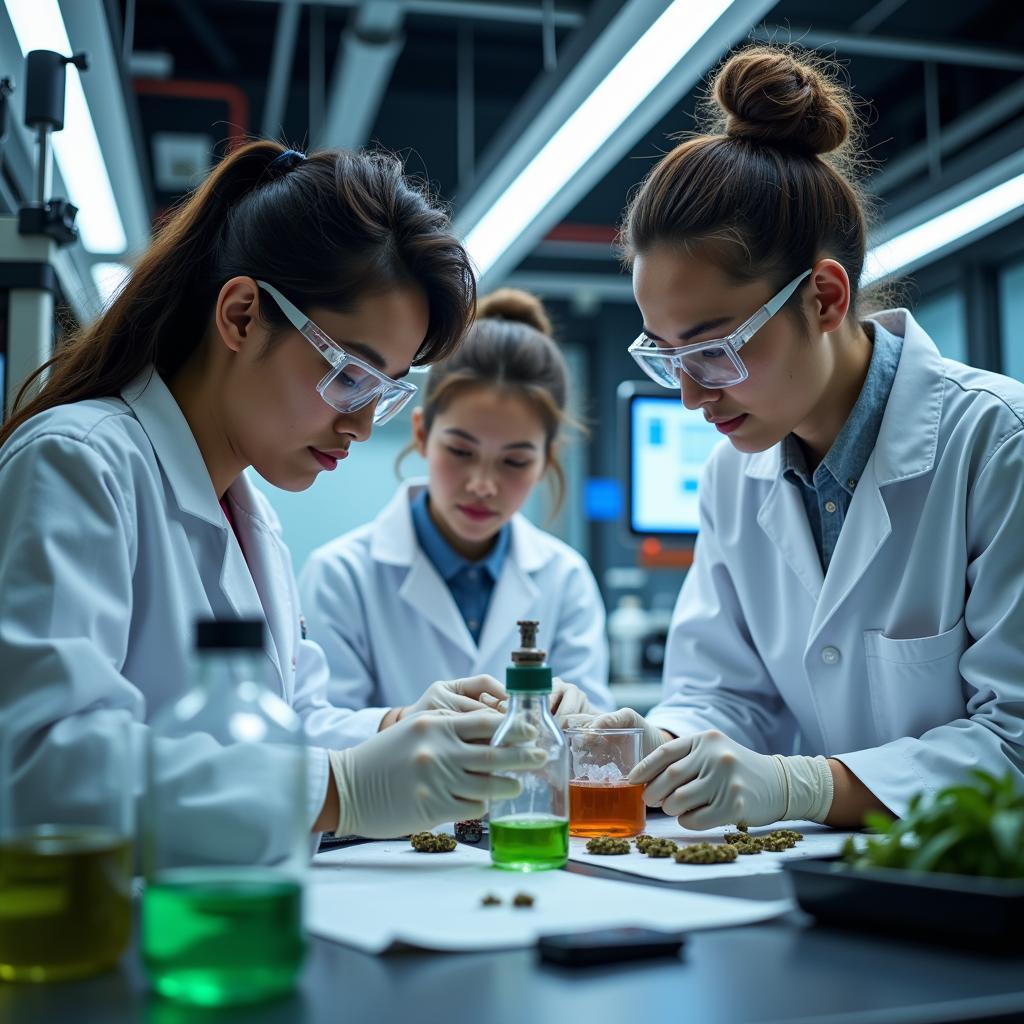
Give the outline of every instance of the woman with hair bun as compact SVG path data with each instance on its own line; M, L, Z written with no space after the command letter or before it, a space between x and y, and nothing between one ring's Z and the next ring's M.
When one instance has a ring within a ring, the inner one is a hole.
M300 577L300 588L310 633L325 650L330 667L329 696L334 704L352 709L413 704L435 678L502 676L511 650L518 646L517 619L539 619L539 640L557 677L552 708L559 717L609 708L604 608L593 574L580 554L532 524L519 511L546 473L552 477L558 507L563 497L564 479L558 456L561 432L567 424L568 371L541 302L527 293L507 288L482 299L465 342L456 353L432 366L421 406L414 411L412 445L427 461L428 479L404 483L376 519L314 551Z
M860 826L868 809L903 815L911 798L963 780L969 767L1020 777L1024 760L1024 500L1024 385L941 357L932 340L905 308L867 315L857 290L865 259L865 206L846 170L855 160L856 119L851 98L825 63L777 47L754 47L733 54L714 77L712 105L719 115L715 129L682 142L656 165L627 208L622 234L645 329L629 349L642 368L717 427L725 439L710 457L701 487L701 523L694 563L681 590L668 642L664 700L646 719L647 756L630 777L646 784L646 800L696 830L739 820L758 825L784 819L810 819L838 827ZM603 721L625 726L645 721L628 709Z

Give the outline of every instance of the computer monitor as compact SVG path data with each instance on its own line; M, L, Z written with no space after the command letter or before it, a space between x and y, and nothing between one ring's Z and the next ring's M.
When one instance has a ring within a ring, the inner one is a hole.
M627 520L630 533L637 536L692 537L699 530L698 488L703 468L714 446L722 440L722 435L705 420L701 412L687 410L681 403L679 394L654 385L631 381L620 384L619 395L626 436L626 464Z

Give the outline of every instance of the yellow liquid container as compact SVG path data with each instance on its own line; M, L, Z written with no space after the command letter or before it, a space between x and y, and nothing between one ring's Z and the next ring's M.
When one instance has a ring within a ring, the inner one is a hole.
M98 827L42 826L10 835L0 842L0 979L12 981L57 981L84 977L112 967L127 946L131 931L132 842L115 832Z

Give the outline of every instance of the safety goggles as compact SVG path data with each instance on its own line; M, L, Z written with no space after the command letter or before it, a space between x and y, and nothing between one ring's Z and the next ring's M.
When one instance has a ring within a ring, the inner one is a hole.
M397 414L410 400L417 391L416 385L390 378L368 363L349 353L319 328L279 291L265 282L257 280L257 285L272 297L293 327L311 343L329 364L331 368L318 384L317 389L324 401L336 411L346 414L355 413L376 400L373 419L374 424L383 424Z
M669 389L679 389L681 385L680 372L685 373L704 388L715 389L731 387L747 379L749 373L738 352L744 344L777 313L812 271L808 270L789 283L747 320L727 336L680 347L663 347L645 334L641 334L628 348L630 355L651 379Z

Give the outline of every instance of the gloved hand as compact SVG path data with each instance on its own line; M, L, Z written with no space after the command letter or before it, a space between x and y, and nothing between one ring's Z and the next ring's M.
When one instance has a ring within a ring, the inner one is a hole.
M447 821L480 818L485 814L487 801L514 798L522 789L520 781L497 773L533 771L547 763L547 752L535 746L493 747L486 745L503 719L487 710L470 714L424 713L402 721L353 748L329 752L330 765L338 792L340 811L336 834L388 839L426 829Z
M570 716L582 715L591 716L596 714L585 693L578 687L555 676L553 680L549 709L559 725L564 728L566 719ZM507 697L503 690L502 698L496 699L488 693L481 695L481 702L487 706L504 713L507 708Z
M438 681L431 684L415 704L405 707L399 712L398 719L401 720L424 711L441 710L460 712L477 711L484 707L493 707L507 696L505 689L497 679L487 674L447 681ZM481 701L484 696L492 699L487 701Z
M698 830L743 821L754 826L799 819L823 821L831 808L833 789L831 771L824 757L765 755L747 749L715 729L666 742L639 763L628 776L631 783L648 783L644 792L645 803L677 817L681 827Z
M595 710L590 704L586 694L577 686L556 677L553 681L552 693L550 703L550 710L557 723L562 726L564 721L570 716L584 714L596 714Z
M667 734L649 722L633 709L624 708L617 711L593 716L573 716L564 723L563 728L575 727L592 729L643 728L641 757L646 757L666 742Z

